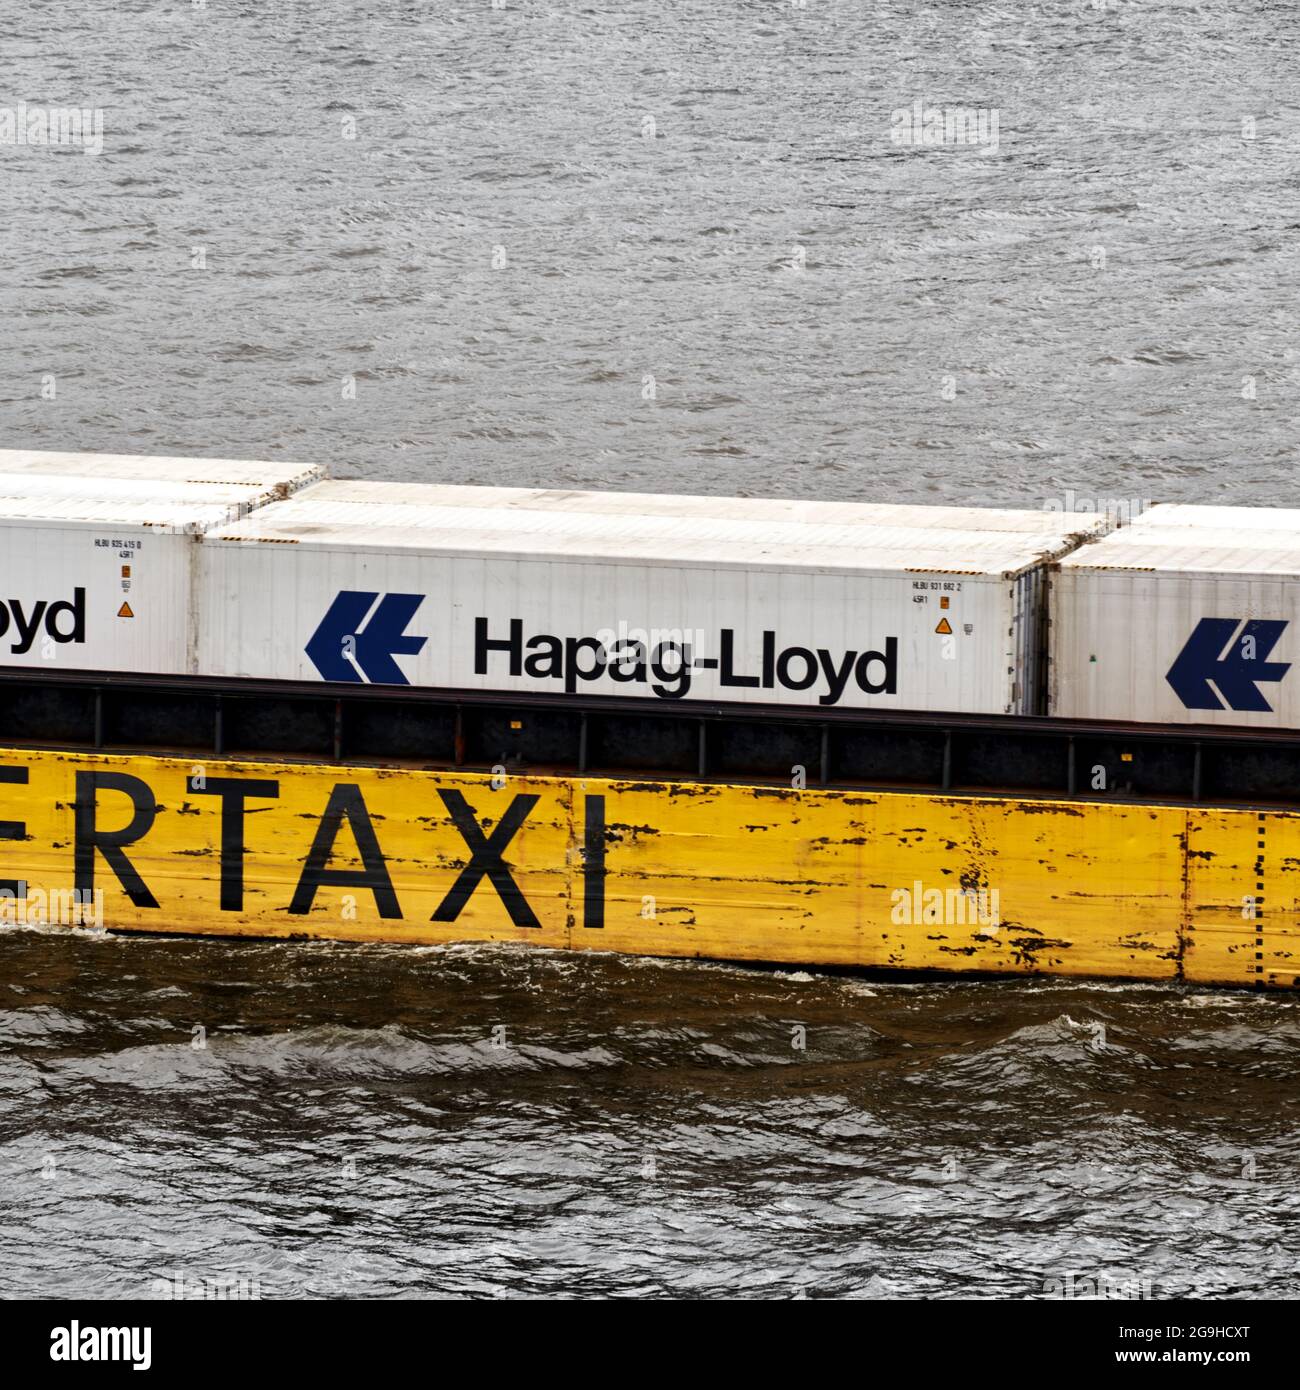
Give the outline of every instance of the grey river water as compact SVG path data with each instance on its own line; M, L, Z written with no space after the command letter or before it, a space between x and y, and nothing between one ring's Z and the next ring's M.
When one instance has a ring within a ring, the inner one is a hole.
M1300 218L1300 12L1285 3L718 3L369 0L0 5L0 108L74 106L101 114L99 153L0 141L0 445L321 461L340 476L1034 506L1157 500L1294 504ZM1298 1006L1288 998L1056 981L900 982L484 947L425 949L138 939L6 930L0 955L0 1294L143 1295L161 1279L287 1296L606 1294L1041 1297L1071 1279L1206 1296L1294 1297L1299 1235ZM984 113L983 144L896 142L897 116L915 103Z

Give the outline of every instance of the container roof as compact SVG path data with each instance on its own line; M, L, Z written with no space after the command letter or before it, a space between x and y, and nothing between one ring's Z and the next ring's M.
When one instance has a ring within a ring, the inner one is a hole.
M199 532L238 520L242 509L238 506L213 501L203 502L155 495L151 500L129 499L116 500L93 496L61 496L44 493L33 495L7 495L0 485L0 526L18 522L26 528L68 526L104 530L146 529L169 532Z
M757 567L801 571L1012 575L1067 550L1075 540L1032 532L960 530L862 524L854 526L766 519L761 521L705 515L678 516L573 513L564 511L329 500L312 489L286 501L269 506L209 535L211 542L300 544L311 548L458 555L494 554L509 557L621 563L659 563L697 567Z
M0 450L0 520L50 520L68 524L99 523L194 531L232 521L255 508L291 495L298 487L322 475L317 466L15 450Z
M1300 576L1300 509L1242 508L1164 503L1145 512L1130 525L1082 547L1059 561L1061 569L1145 571L1166 574L1224 574Z
M1240 507L1192 504L1158 504L1139 514L1130 525L1134 529L1174 527L1220 530L1269 530L1294 531L1300 538L1300 508Z
M228 506L233 516L239 516L252 507L276 500L279 494L274 487L252 483L175 481L167 479L118 478L101 476L47 475L36 473L6 473L0 470L0 499L11 502L28 514L39 514L42 501L55 505L79 499L96 502L110 511L120 505L162 501L179 504ZM6 505L0 515L16 515L15 511Z
M318 465L250 460L208 459L12 449L0 449L0 473L93 479L133 479L195 484L238 485L280 489L286 494L309 482L322 478L324 470Z
M851 502L551 489L508 488L335 479L319 482L304 490L303 500L479 510L531 510L566 515L621 515L672 518L722 518L759 523L783 522L838 526L876 525L971 532L1020 532L1058 536L1091 535L1105 530L1109 522L1091 513L956 506Z

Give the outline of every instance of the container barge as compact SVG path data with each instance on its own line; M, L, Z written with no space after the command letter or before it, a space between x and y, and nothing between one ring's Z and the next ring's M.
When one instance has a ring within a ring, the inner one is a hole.
M816 966L1090 976L1295 989L1300 822L1300 700L1287 678L1300 574L1296 511L1157 506L1118 530L1101 517L1056 512L681 497L334 481L310 466L0 451L0 879L0 922L78 919L92 901L110 930L440 943L475 940Z

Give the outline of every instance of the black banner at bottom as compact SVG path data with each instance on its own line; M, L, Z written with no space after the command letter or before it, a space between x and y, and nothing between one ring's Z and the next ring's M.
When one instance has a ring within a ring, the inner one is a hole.
M945 1371L1050 1375L1110 1370L1120 1377L1159 1365L1243 1371L1290 1368L1294 1358L1293 1311L1287 1303L1143 1302L1082 1297L1058 1301L1007 1302L855 1302L848 1342L838 1342L833 1362L842 1367L846 1355L888 1356L893 1373ZM11 1302L0 1306L7 1380L16 1385L22 1371L57 1377L62 1370L203 1376L318 1371L334 1382L351 1371L371 1371L401 1351L436 1342L448 1351L448 1334L426 1304L437 1300L328 1302L208 1301L169 1302ZM809 1343L788 1339L821 1321L787 1323L774 1341L770 1321L756 1326L753 1341L737 1342L733 1323L724 1344L729 1377L752 1355L770 1372L783 1350L797 1373L817 1378L820 1356L809 1361ZM518 1318L528 1318L527 1299L506 1311L497 1302L477 1310L486 1322L509 1316L512 1336L488 1341L483 1370L500 1376L514 1354L535 1369L543 1342L519 1336ZM457 1311L458 1364L474 1358L474 1309ZM709 1357L706 1329L693 1322L690 1346L704 1345L706 1362L720 1363L722 1346ZM587 1323L581 1345L608 1350L599 1327ZM553 1365L560 1334L553 1322L542 1334ZM656 1309L653 1338L664 1345L663 1312Z

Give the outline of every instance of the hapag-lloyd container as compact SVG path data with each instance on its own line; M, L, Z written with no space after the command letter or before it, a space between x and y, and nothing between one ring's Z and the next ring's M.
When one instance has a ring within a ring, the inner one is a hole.
M108 504L101 498L0 498L0 664L84 670L185 674L189 668L191 578L196 532L235 519L229 505L158 501Z
M1152 508L1129 526L1060 559L1050 580L1050 712L1059 716L1165 723L1300 729L1300 511L1171 505Z
M192 670L195 637L193 587L198 535L208 528L227 524L320 475L320 469L303 465L241 464L224 477L220 463L91 455L44 455L31 451L0 451L0 665L111 671L186 674Z
M601 511L582 494L579 505L503 506L495 488L448 502L445 489L400 484L389 497L371 485L368 500L350 501L351 484L322 484L205 536L201 549L198 672L213 676L376 683L437 688L973 712L1032 712L1038 707L1042 565L1106 526L1103 519L1032 512L1023 529L977 529L983 512L969 511L966 527L899 525L890 510L837 504L812 518L718 514L719 499L670 499L672 510Z

